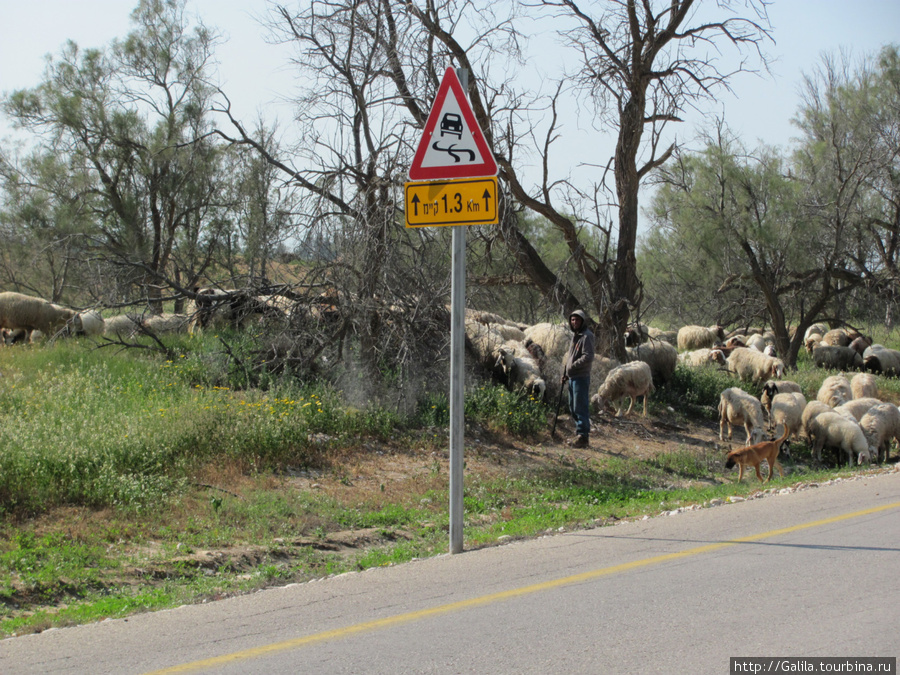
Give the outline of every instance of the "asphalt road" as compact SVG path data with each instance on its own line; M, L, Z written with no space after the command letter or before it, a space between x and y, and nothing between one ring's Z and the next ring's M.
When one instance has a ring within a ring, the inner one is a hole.
M609 673L728 674L730 657L795 656L897 656L900 625L900 470L769 497L584 531L579 531L280 588L228 600L0 641L0 674L45 673L292 673Z

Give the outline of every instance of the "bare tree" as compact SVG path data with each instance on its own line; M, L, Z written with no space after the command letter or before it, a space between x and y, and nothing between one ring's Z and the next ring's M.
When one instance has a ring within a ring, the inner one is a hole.
M635 254L639 209L638 195L642 181L672 155L676 145L662 142L667 123L680 121L684 109L698 105L701 99L714 97L717 91L727 87L730 76L746 67L743 60L727 72L718 66L718 45L728 42L740 51L748 47L762 58L761 45L768 35L765 0L740 3L721 0L708 19L695 0L669 0L665 2L618 0L604 3L598 12L576 0L543 0L541 5L554 9L556 18L565 23L565 37L582 59L576 81L595 98L600 122L618 129L613 166L618 221L611 307L602 322L619 337L624 334L629 317L640 309L641 285L637 275ZM749 8L755 18L731 16L736 5ZM624 348L619 339L617 349L621 357Z

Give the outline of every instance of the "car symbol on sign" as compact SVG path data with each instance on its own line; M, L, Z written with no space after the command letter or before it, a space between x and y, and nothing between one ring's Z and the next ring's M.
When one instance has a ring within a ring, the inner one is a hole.
M445 113L442 118L440 124L440 129L442 138L446 134L453 135L461 139L463 128L462 120L460 115L455 113Z

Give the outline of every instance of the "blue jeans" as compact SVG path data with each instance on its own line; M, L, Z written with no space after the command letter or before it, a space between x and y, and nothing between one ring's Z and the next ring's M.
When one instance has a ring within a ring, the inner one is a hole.
M576 424L576 434L580 436L588 436L590 432L590 376L569 378L568 383L569 409Z

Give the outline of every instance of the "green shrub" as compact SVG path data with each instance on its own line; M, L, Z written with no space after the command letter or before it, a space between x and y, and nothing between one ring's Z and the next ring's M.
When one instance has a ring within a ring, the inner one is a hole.
M673 377L667 386L660 389L658 399L680 412L710 417L715 415L721 393L724 389L738 385L737 380L730 374L712 366L690 367L679 365L676 369Z

